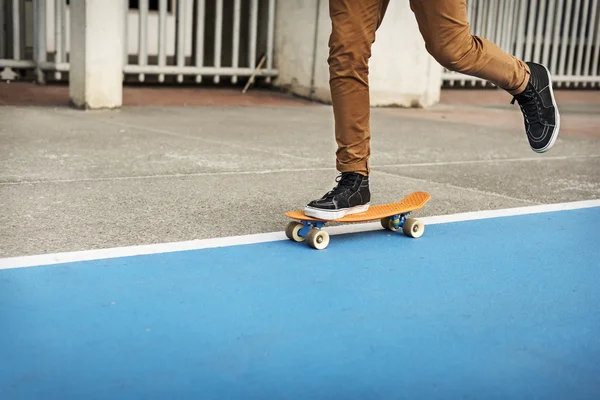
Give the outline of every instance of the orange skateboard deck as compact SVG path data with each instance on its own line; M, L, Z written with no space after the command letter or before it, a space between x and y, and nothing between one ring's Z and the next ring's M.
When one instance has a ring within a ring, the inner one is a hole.
M348 215L338 219L330 220L319 219L308 216L302 211L291 211L284 214L295 221L291 221L286 228L286 236L291 240L298 242L306 242L311 247L320 250L326 248L329 243L329 234L321 229L327 222L354 223L380 220L383 228L392 231L398 231L401 227L404 234L410 237L417 238L423 234L424 228L422 222L412 218L406 218L410 213L423 207L431 198L430 194L423 192L413 192L398 202L372 206L365 212Z

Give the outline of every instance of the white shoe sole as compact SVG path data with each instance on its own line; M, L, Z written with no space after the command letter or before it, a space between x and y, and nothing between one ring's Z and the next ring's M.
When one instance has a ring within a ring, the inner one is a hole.
M347 215L362 213L367 211L369 207L369 203L364 205L349 208L332 211L313 208L307 206L304 211L307 216L318 219L327 220L334 220L342 218Z
M556 102L552 85L552 77L549 71L546 66L540 64L546 71L548 75L549 79L549 88L551 97L555 112L556 123L554 131L550 140L548 144L544 147L540 149L532 149L538 153L544 153L548 151L554 144L557 140L560 128L560 116Z

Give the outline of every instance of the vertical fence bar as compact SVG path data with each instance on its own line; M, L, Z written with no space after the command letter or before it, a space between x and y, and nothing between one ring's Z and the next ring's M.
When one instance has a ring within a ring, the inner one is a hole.
M591 75L595 75L600 74L599 68L600 54L600 21L596 21L597 26L596 27L596 33L594 41L594 54L592 63L591 68ZM599 86L600 82L597 82L596 85Z
M147 48L148 26L148 0L139 0L138 25L139 32L138 35L138 64L142 66L146 66L148 58L147 55ZM139 81L144 81L146 76L142 73L138 77Z
M533 61L536 62L540 62L542 48L548 45L547 43L543 43L543 39L544 19L545 16L544 11L547 7L547 0L539 0L540 2L537 8L537 13L538 17L536 25L536 30L534 46ZM548 29L547 25L544 29Z
M5 58L7 58L5 51L5 39L6 35L5 26L5 18L4 14L5 6L5 0L0 0L0 59Z
M517 43L519 35L519 31L522 25L521 18L521 11L523 0L515 0L515 4L513 18L513 31L512 48L513 54L517 55L518 53Z
M167 12L167 0L159 0L159 17L158 48L158 64L161 68L166 66L166 56L167 34L166 30ZM161 73L158 77L159 82L164 82L165 75Z
M252 68L255 66L256 60L256 47L257 29L258 7L258 0L251 0L250 20L250 24L249 29L250 29L249 42L249 50L248 55L249 67Z
M563 18L564 0L558 0L557 9L554 34L552 41L553 45L552 48L550 66L550 70L552 74L558 74L558 57L561 47L562 49L561 30L561 25Z
M502 12L500 15L502 22L500 30L498 33L498 43L500 44L500 48L506 51L508 50L510 31L509 27L510 23L510 11L512 4L512 0L505 0L499 4L503 4Z
M479 0L475 2L477 11L476 21L477 21L476 27L476 31L478 35L481 35L483 31L484 25L484 14L485 9L484 5L486 5Z
M268 15L267 38L267 69L271 69L273 66L273 59L274 37L274 32L275 10L275 0L269 0L268 9ZM265 82L270 83L271 81L271 77L267 77Z
M515 12L517 0L510 0L508 11L507 33L506 44L507 53L508 52L512 54L514 53L515 37L515 31L514 33L516 12Z
M467 15L469 19L471 27L471 30L474 35L478 35L478 28L479 20L477 14L479 8L479 4L478 0L467 1Z
M55 50L56 48L55 57L55 63L58 64L64 62L65 32L66 6L64 1L59 0L55 0ZM58 71L54 72L55 79L60 80L62 74Z
M468 2L467 3L467 14L470 22L471 28L471 32L475 35L477 35L478 31L478 26L479 22L477 16L478 5L478 1L477 0L473 0Z
M13 0L12 3L13 35L13 59L20 60L21 58L20 49L21 51L20 36L20 9L19 0Z
M19 39L20 47L19 53L22 59L26 59L27 37L27 20L28 14L25 5L25 0L19 0L19 14L21 18L20 23L19 21L20 27L19 25L20 41Z
M129 22L128 24L129 10L129 0L123 0L123 65L129 65L129 59L128 32Z
M521 0L519 12L517 17L518 19L517 28L518 26L517 33L517 38L515 52L515 56L520 59L525 59L524 39L525 41L525 18L527 10L527 0Z
M564 26L564 30L561 37L560 44L560 55L559 62L558 75L564 75L565 71L566 56L567 48L569 44L570 25L572 5L572 2L567 0L565 3L566 13L565 11ZM560 87L562 83L558 82L558 87Z
M571 31L569 37L569 47L568 60L566 68L566 75L571 76L573 71L573 67L575 60L575 51L577 38L577 34L579 25L578 23L578 19L580 15L580 0L575 0L575 6L573 12L573 22L571 27ZM569 81L565 85L570 86Z
M598 0L592 0L591 13L588 42L586 48L584 66L583 75L589 76L597 72L591 69L591 52L593 45L594 36L596 28L596 23L598 22L598 18L597 11Z
M185 66L185 33L186 13L185 11L187 0L178 0L177 3L177 66L181 67ZM178 73L177 80L180 84L183 80L183 75Z
M496 11L495 22L496 26L494 32L494 36L492 41L502 48L503 44L501 39L503 35L505 15L505 6L508 0L503 0L498 3Z
M487 20L485 34L484 34L486 38L491 38L489 39L494 40L492 36L494 31L494 20L497 16L496 15L496 8L497 10L496 4L497 0L489 0L485 2L488 3L487 16Z
M501 44L505 22L506 8L508 0L499 0L497 6L497 15L495 21L496 26L495 35L494 39L496 43L500 43Z
M203 66L204 54L204 42L205 20L205 0L197 0L198 2L196 12L196 23L197 31L196 29L195 54L195 65L199 67ZM196 77L196 82L199 83L202 81L202 75L198 74Z
M37 77L38 70L37 66L38 66L38 37L37 33L38 33L39 18L40 20L38 6L39 0L32 0L33 10L32 16L33 28L33 59L35 63L35 71ZM4 22L1 18L0 21L0 28ZM2 36L0 34L0 41L2 40Z
M467 17L469 21L470 25L471 32L475 35L476 35L477 23L476 19L474 17L474 11L476 3L477 2L473 0L467 2Z
M525 53L524 58L528 60L532 57L533 44L535 32L535 18L537 6L537 0L532 0L528 11L529 15L527 26Z
M584 75L584 72L582 66L586 40L586 29L588 26L587 22L588 18L589 0L584 0L582 12L581 16L581 20L579 38L578 50L577 55L577 59L574 73L577 75ZM591 32L590 35L591 38Z
M239 65L239 47L240 39L239 41L240 31L240 21L241 5L240 0L234 0L234 12L232 48L232 64L233 68L237 68ZM236 85L238 78L235 74L232 78L232 83Z
M551 37L553 30L558 29L559 20L555 20L555 6L556 0L549 0L547 17L545 29L544 42L544 46L541 63L545 65L548 65L550 54L550 49L555 47L555 43L551 43Z
M503 17L503 27L500 33L500 38L501 48L508 52L512 53L511 44L512 15L514 4L514 0L505 0L505 5Z
M512 54L514 53L515 49L515 23L517 15L516 16L517 10L517 0L511 0L508 13L507 39L507 51Z
M223 0L216 0L215 11L216 12L215 19L215 26L214 61L214 66L218 69L221 65L222 36L223 14ZM219 83L220 79L220 75L215 75L213 79L215 83Z
M36 0L34 4L34 50L36 65L36 78L38 83L45 83L44 71L40 68L40 63L46 62L46 54L47 50L46 41L46 0Z

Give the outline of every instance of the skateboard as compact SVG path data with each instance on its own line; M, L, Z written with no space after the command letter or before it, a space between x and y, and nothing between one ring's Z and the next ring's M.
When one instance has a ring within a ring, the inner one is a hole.
M333 222L346 223L353 223L380 220L383 228L394 232L402 228L404 235L414 238L420 238L424 232L424 226L422 222L413 218L407 218L410 213L423 207L429 200L431 196L425 192L413 192L398 202L372 206L365 212L349 215L333 220L318 219L305 215L303 211L292 211L284 213L287 217L294 220L288 223L285 232L289 239L296 242L305 242L311 247L318 250L325 249L329 243L329 234L322 229L325 224Z

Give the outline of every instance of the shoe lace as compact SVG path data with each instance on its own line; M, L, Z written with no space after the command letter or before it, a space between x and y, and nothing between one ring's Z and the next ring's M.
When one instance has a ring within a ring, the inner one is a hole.
M338 183L332 190L325 194L324 198L328 198L329 199L349 188L352 188L358 177L352 174L342 173L336 177L336 182Z
M541 121L541 117L540 112L541 108L537 94L533 88L529 87L521 94L515 96L511 102L511 104L514 104L515 100L518 101L520 107L528 124L531 125L535 124Z

